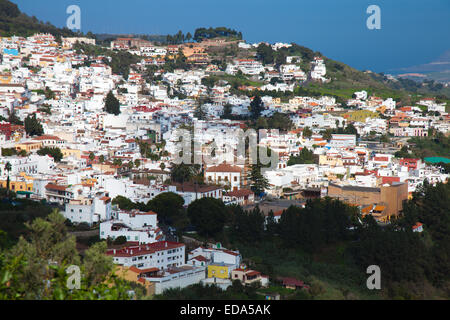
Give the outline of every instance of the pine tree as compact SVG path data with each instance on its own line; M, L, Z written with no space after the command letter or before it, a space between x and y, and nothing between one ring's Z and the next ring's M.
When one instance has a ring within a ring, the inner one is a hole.
M120 103L111 91L110 90L106 97L105 102L105 108L104 110L108 113L116 115L120 114Z
M263 103L260 97L258 96L256 96L252 101L250 104L250 110L252 119L256 120L257 119L258 119L263 109Z
M259 165L252 165L248 176L248 180L250 181L251 190L257 195L263 193L269 186L268 180L265 178L261 172L261 166Z

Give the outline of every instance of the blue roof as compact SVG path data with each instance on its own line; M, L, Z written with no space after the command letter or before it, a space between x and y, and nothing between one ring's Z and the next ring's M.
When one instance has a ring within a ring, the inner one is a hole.
M423 159L427 162L436 163L442 162L448 164L446 163L450 163L450 159L442 157L428 157Z
M17 56L18 56L19 53L17 49L9 49L5 48L4 50L3 48L3 53L6 54Z

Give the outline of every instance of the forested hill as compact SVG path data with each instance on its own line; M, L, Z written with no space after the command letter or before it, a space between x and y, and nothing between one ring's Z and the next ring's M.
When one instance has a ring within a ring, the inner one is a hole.
M58 38L62 36L73 36L77 34L66 28L58 28L47 22L40 21L35 16L31 17L20 11L17 5L7 0L0 0L0 36L7 37L15 35L27 37L37 33L50 33Z

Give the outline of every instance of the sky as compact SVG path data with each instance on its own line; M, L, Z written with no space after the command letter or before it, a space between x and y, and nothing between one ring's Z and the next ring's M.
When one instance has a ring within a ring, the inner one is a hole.
M78 5L81 10L81 31L99 33L173 34L180 30L193 34L196 28L225 26L242 32L245 40L251 43L265 41L270 43L281 42L294 42L320 52L329 58L343 62L360 70L369 70L388 73L392 70L431 62L450 49L450 0L267 0L120 0L11 0L18 5L20 10L43 21L48 21L59 27L64 27L69 16L66 12L68 5ZM381 29L368 30L366 23L371 14L365 11L371 5L379 6L381 13Z

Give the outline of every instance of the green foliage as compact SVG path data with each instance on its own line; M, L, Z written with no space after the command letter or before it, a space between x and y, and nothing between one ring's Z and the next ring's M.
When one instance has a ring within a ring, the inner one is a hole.
M450 136L446 136L442 133L438 133L430 137L414 137L407 141L412 150L412 153L418 158L422 159L426 157L446 157L450 158Z
M180 51L175 57L174 59L170 59L166 58L166 61L164 65L164 70L167 72L172 72L176 69L180 69L187 70L189 69L189 66L187 62L187 58L184 55L182 51Z
M140 57L130 53L127 51L118 50L120 51L114 51L98 46L87 44L77 43L74 44L73 48L78 54L83 53L89 56L97 57L100 56L105 56L103 62L111 67L113 73L115 74L122 75L124 79L127 79L129 74L131 65L135 64L140 61Z
M258 207L252 210L248 211L244 211L241 206L231 206L227 208L230 221L230 225L232 232L233 239L240 242L249 243L253 243L262 240L264 235L264 225L265 219L263 214Z
M259 117L256 122L255 129L276 129L284 131L288 131L289 130L293 127L293 123L288 115L283 113L275 112L272 116L268 117Z
M302 136L305 138L311 138L311 137L313 133L311 129L309 127L305 127L302 132Z
M171 178L172 182L182 183L190 181L192 181L194 177L200 175L200 169L199 165L190 165L182 163L180 164L172 164L171 169Z
M261 43L257 48L257 54L259 59L261 59L262 63L265 64L272 64L274 61L274 55L275 55L274 51L271 46L264 43Z
M313 164L314 162L314 156L313 152L306 148L303 148L300 152L299 156L290 156L290 157L287 164L289 166L297 164Z
M345 128L340 127L332 131L333 134L355 134L358 139L359 135L356 128L355 128L353 124L349 123Z
M45 23L39 20L35 17L30 17L19 10L16 4L6 0L0 0L0 29L2 36L7 37L14 36L21 36L25 37L30 36L36 33L49 33L58 38L62 36L75 36L76 34L67 28L59 29L49 23L50 22Z
M114 238L113 244L116 245L121 245L126 243L127 241L127 240L126 236L121 236L117 237L115 240Z
M38 217L43 218L47 216L51 212L51 208L41 203L26 199L14 199L14 193L10 191L11 200L6 199L6 189L0 189L0 229L6 232L10 242L15 243L19 238L19 236L25 234L27 231L25 224Z
M220 37L230 37L238 39L242 39L242 33L235 30L224 27L219 27L215 28L209 27L211 28L197 28L194 33L193 40L197 42L199 42L205 39L210 39Z
M158 214L158 220L159 220L167 224L172 225L176 222L184 218L184 209L183 207L184 203L184 199L179 195L175 193L171 192L165 192L158 195L152 199L147 202L147 207Z
M129 199L123 196L119 195L112 200L112 204L114 205L118 205L120 209L124 210L128 210L137 209L143 211L149 211L147 207L144 203L141 202L135 203Z
M221 117L223 119L231 119L232 115L232 105L228 103L224 105L223 109L223 113Z
M105 105L104 109L106 112L111 114L118 115L121 113L120 108L120 103L111 91L109 91L106 97L105 101Z
M34 114L26 117L24 123L26 133L31 136L41 136L44 132L43 128L39 121L36 118L36 114Z
M17 155L23 155L23 152L16 152L18 151L14 148L1 148L1 155L7 157ZM26 152L25 153L26 155Z
M261 165L259 164L254 164L256 165L251 165L251 169L248 175L248 180L250 181L250 185L251 189L255 194L259 195L265 191L269 186L268 180L264 176L261 172Z
M256 96L251 102L249 107L251 115L251 118L255 120L259 118L261 113L264 109L263 103L260 97L258 96Z
M352 217L356 217L356 208L348 206L337 200L333 200L328 197L322 200L318 199L308 201L304 209L292 206L290 207L282 214L279 225L280 237L287 246L300 246L307 251L312 252L325 246L331 244L348 239L349 233L348 229L352 224Z
M68 234L64 223L64 218L56 209L46 219L38 218L26 225L30 231L28 239L21 237L18 243L2 256L0 271L0 299L49 299L53 300L74 299L130 299L129 293L130 287L122 280L110 276L113 266L111 257L105 255L106 247L105 242L100 242L95 244L85 252L83 264L76 249L75 238ZM81 266L81 288L72 290L67 286L69 274L66 273L66 268L71 265Z
M187 211L188 216L191 222L196 228L198 234L209 237L210 236L214 236L222 231L226 220L225 209L225 205L221 200L209 197L198 199L189 204Z
M60 162L63 157L63 155L61 151L58 147L43 147L37 151L37 154L42 156L45 155L50 155L55 161L56 162Z
M447 184L439 183L434 186L430 185L426 179L424 183L413 195L413 199L405 203L403 211L404 217L398 222L398 226L409 231L416 222L422 222L425 230L424 233L429 235L432 241L432 245L427 247L426 251L431 257L427 266L427 275L428 279L437 285L447 285L449 280L450 262L449 256L450 248L450 186Z

